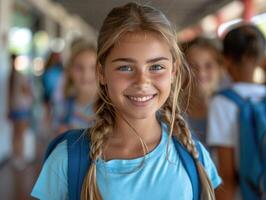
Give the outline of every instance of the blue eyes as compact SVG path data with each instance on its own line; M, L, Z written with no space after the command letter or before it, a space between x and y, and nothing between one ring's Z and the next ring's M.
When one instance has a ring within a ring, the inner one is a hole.
M164 69L161 65L155 64L157 65L153 65L149 68L151 69L149 70L156 71Z
M124 65L126 66L121 66L116 69L119 71L127 72L132 71L134 70L132 66L130 66ZM164 69L164 67L158 64L155 64L149 67L149 71L159 71Z
M133 71L132 67L128 66L121 66L117 68L119 69L117 70L122 71Z

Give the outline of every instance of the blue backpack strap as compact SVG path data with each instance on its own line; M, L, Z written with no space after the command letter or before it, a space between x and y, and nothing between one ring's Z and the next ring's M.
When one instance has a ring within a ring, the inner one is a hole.
M80 196L82 188L83 181L91 162L89 155L89 139L87 134L87 130L75 130L68 138L68 171L68 183L69 199L72 200L80 199Z
M243 199L248 199L256 200L261 199L260 188L262 184L261 180L259 180L260 175L261 177L262 165L261 167L260 153L258 148L261 141L258 136L258 130L262 130L262 127L258 128L256 126L261 123L257 121L262 119L258 117L262 117L265 112L264 106L262 110L262 115L255 112L258 108L255 104L248 99L246 99L237 94L233 89L227 89L217 93L226 97L231 101L235 103L239 110L238 116L239 130L239 171L238 169L239 177L239 183Z
M82 129L78 130L71 130L64 133L55 138L49 145L45 154L45 161L58 144L66 140L67 141L68 161L68 170L67 174L68 180L68 184L69 200L75 200L80 199L80 196L82 188L83 181L91 162L89 155L89 138L87 134L87 130Z
M193 195L193 200L200 200L201 191L201 187L199 175L196 166L196 164L192 156L183 145L179 142L177 138L173 137L174 144L184 166L187 172L190 179L192 185ZM203 154L200 147L199 142L195 141L195 144L197 149L199 153L199 161L203 164Z
M227 88L227 89L222 90L216 93L219 95L221 95L231 100L239 107L245 103L245 99L244 99L236 92L232 89L231 88Z
M65 107L66 111L65 115L63 119L63 123L65 124L69 124L74 111L74 105L75 97L70 97L68 98L67 98L65 103L66 107L66 109Z
M65 140L66 140L68 133L69 132L64 132L66 133L61 134L51 141L48 146L45 153L44 158L44 163L45 161L49 156L58 144L64 141Z

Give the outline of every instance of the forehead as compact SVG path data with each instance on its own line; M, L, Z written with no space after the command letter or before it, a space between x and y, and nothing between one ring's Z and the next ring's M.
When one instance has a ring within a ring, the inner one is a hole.
M207 46L194 46L190 48L187 52L187 57L192 58L197 56L199 57L204 54L205 55L209 57L213 57L211 58L216 59L216 52L211 48Z
M73 59L71 59L75 62L77 61L86 59L87 60L96 60L97 55L96 54L94 51L88 49L83 51L82 51L73 56Z
M169 44L166 41L162 36L157 33L144 31L138 31L134 32L130 32L123 35L119 38L118 42L115 43L108 56L107 59L108 61L108 57L130 57L141 58L145 59L146 58L148 59L160 56L164 56L170 59L171 58L172 60L172 57Z
M83 50L78 53L77 53L76 57L81 56L96 57L96 52L93 52L95 51L88 49L84 49L86 50Z

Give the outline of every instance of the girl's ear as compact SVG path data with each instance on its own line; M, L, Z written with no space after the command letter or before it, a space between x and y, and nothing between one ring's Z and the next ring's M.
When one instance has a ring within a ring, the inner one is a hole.
M99 80L101 85L105 85L106 83L105 79L105 75L103 67L99 62L97 65Z

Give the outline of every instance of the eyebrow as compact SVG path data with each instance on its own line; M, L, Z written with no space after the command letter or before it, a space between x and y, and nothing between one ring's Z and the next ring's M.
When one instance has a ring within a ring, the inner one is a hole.
M134 63L138 62L134 59L130 58L117 58L111 61L112 62L126 62ZM166 60L169 61L169 58L163 57L156 57L158 58L153 58L146 61L146 63L152 63L157 62L162 60Z

